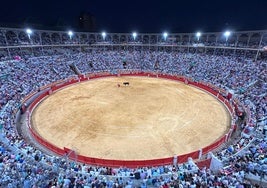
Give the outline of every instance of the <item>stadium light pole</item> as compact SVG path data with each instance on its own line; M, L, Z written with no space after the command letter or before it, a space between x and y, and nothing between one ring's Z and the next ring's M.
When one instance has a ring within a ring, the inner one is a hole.
M135 33L134 31L132 34L134 41L135 42L137 35L136 31ZM134 51L135 49L135 44L134 46Z
M106 37L106 32L103 31L101 34L103 39L104 42ZM104 46L104 52L105 50L105 44Z
M225 30L224 35L226 39L226 43L227 42L229 37L231 34L231 32L230 31L226 31Z
M29 39L30 44L32 44L31 35L33 32L30 28L27 28L26 31L27 34ZM31 50L33 56L33 49L31 45Z
M166 42L168 35L168 33L166 32L163 33L164 41Z
M73 36L73 32L72 31L68 31L68 33L70 40L71 40Z
M106 32L102 32L102 37L105 42L106 35Z
M31 39L32 30L28 28L27 27L26 32L27 34L29 39Z
M199 41L201 36L201 32L198 32L196 33L197 41Z
M134 41L136 40L137 34L138 33L134 32L132 34Z

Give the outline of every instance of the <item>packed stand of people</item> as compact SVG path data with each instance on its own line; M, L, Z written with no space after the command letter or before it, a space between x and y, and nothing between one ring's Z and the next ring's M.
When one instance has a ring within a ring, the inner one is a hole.
M32 57L31 51L20 59L0 62L0 120L1 131L0 154L0 185L6 187L103 187L213 187L242 187L246 186L245 175L251 173L267 177L267 144L265 126L266 128L267 106L266 100L267 88L267 64L266 60L259 60L255 61L238 56L198 54L162 51L116 50L91 50L87 52L80 52L76 49L57 49L56 55L52 55L56 50L45 50L48 56ZM74 64L81 73L86 73L106 71L116 74L119 69L128 70L138 70L186 76L196 81L203 81L232 92L234 97L238 99L246 110L248 118L242 121L242 133L236 142L214 155L223 163L224 167L218 175L207 169L199 169L190 161L183 165L174 165L134 169L124 168L113 168L89 166L69 161L65 158L54 157L44 153L26 142L17 132L15 119L16 113L20 106L21 100L29 93L40 90L40 88L55 81L69 78L75 75L68 65Z

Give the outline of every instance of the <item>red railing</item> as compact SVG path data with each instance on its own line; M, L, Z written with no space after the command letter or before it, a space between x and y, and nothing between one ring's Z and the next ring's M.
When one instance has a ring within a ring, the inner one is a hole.
M71 154L73 155L69 155L69 158L76 161L93 165L101 166L118 167L127 166L125 167L134 168L144 166L155 166L171 164L173 161L173 157L157 159L149 160L121 160L103 159L90 157L79 155L75 156L77 155ZM73 152L69 149L64 147L65 153L69 153Z
M51 94L57 90L72 84L98 78L106 77L111 76L115 76L106 72L104 73L96 74L96 73L85 75L81 75L77 78L72 78L64 82L58 82L50 85L51 89L48 91L38 96L30 105L28 109L28 113L29 115L28 120L30 132L37 142L57 154L62 156L68 154L71 150L67 148L60 148L52 144L45 140L32 129L30 121L31 112L37 104L47 96ZM159 159L143 160L117 160L107 159L93 158L88 156L78 155L69 155L68 157L73 160L76 160L80 162L93 165L115 167L119 167L123 166L133 168L144 166L156 166L163 165L172 164L174 160L174 157L163 158ZM223 103L232 116L233 114L233 109L231 105L228 100L221 95L219 91L215 89L209 84L202 83L193 81L185 77L169 75L144 72L136 72L132 73L128 72L126 73L120 72L117 76L137 76L156 77L174 80L182 82L188 84L206 91L211 94ZM222 144L228 140L232 130L231 128L228 133L210 145L200 149L200 150L185 154L179 155L178 154L177 159L178 163L183 163L188 161L188 158L199 159L202 155L207 153L217 148Z

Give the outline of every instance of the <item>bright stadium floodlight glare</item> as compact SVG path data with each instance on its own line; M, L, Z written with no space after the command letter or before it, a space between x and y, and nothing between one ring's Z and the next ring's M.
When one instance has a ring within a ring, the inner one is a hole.
M32 30L28 28L27 27L26 32L27 33L29 40L31 38Z
M70 39L72 39L73 33L72 31L68 31L68 36L69 34Z
M225 31L224 34L225 38L226 36L226 42L231 34L231 32L229 31Z
M106 32L102 32L103 41L104 39L105 41L106 36Z
M231 33L229 32L231 31L226 31L224 34L224 36L229 37Z
M165 42L167 38L168 37L168 33L166 32L164 32L163 35Z
M197 32L196 35L198 41L199 41L201 34L201 32Z
M32 30L28 28L27 27L26 32L29 36L30 35L32 34Z
M137 33L135 32L133 32L132 35L134 39L135 40L137 36Z

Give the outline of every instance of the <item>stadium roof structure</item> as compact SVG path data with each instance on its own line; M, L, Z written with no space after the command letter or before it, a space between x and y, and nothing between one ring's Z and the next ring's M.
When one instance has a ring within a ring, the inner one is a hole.
M257 54L263 50L263 47L267 45L267 30L247 31L233 31L211 32L180 33L137 33L136 31L131 33L118 33L96 32L86 32L62 31L40 30L29 29L9 28L0 28L0 48L5 49L16 48L20 48L52 46L65 46L94 47L109 46L118 47L123 46L127 48L133 47L136 49L139 47L151 49L171 48L171 50L178 50L185 47L189 52L193 48L198 48L206 52L211 50L215 51L220 49L225 50L231 50L235 53L236 50L246 50L255 51L255 56L257 59Z

